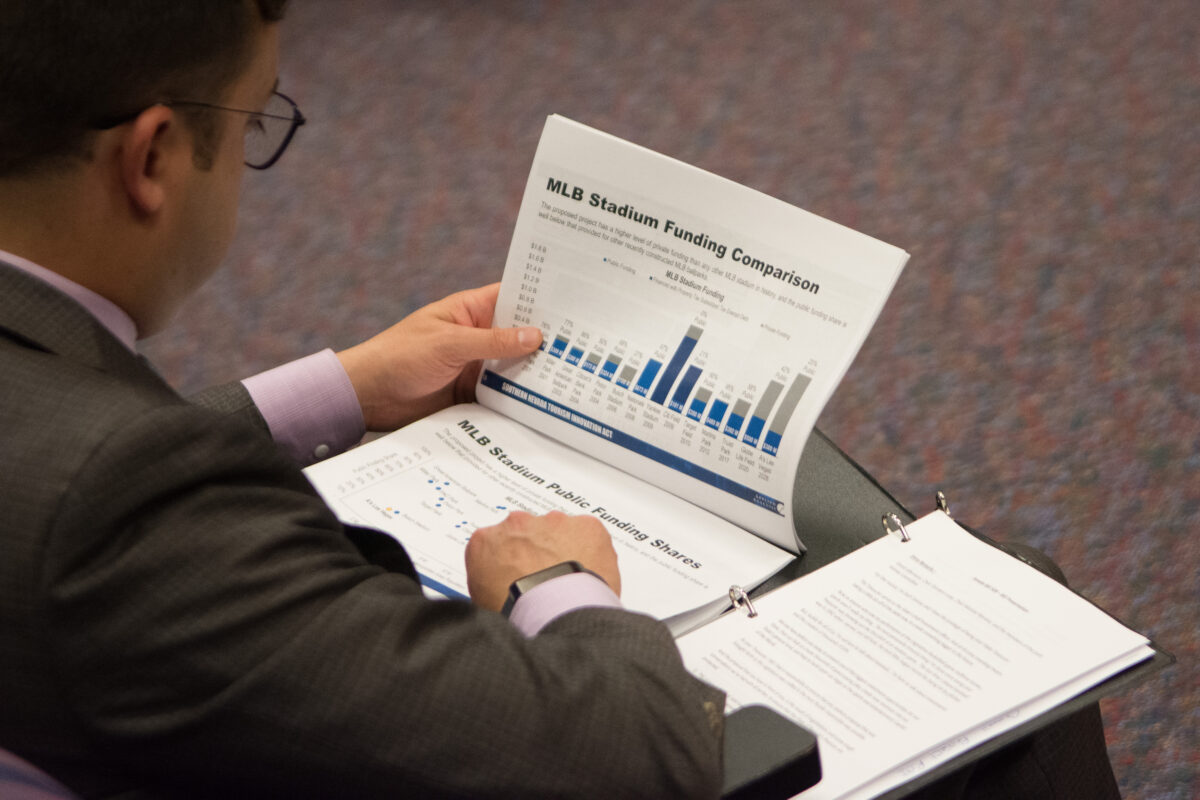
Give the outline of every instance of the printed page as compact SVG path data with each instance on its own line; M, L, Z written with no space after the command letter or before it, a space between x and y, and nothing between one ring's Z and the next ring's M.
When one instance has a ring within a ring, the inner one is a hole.
M598 518L613 537L622 578L622 601L626 607L668 621L681 614L677 630L685 630L696 622L684 613L728 595L730 585L756 585L791 560L794 556L690 504L576 452L476 403L452 407L344 454L306 469L305 474L342 520L383 530L404 544L426 587L448 597L467 598L464 547L476 528L495 524L517 509L539 514L555 510Z
M560 117L548 119L527 183L504 274L495 323L540 325L546 342L536 356L513 363L489 363L481 377L478 401L719 514L783 547L799 550L790 514L794 476L806 437L878 315L908 256L902 251L743 186Z
M817 733L824 773L821 783L798 796L815 800L875 796L1049 709L1123 669L1152 656L1147 640L1051 579L965 531L939 511L908 526L911 542L887 536L757 601L758 618L729 616L679 639L688 669L729 693L731 707L759 702L774 708Z

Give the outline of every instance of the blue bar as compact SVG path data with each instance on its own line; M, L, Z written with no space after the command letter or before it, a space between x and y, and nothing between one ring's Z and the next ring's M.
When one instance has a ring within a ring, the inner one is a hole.
M756 448L759 442L759 437L765 424L765 420L757 416L753 416L748 426L742 441Z
M630 381L624 378L625 377L618 376L616 380L617 385L621 388L628 389L630 386Z
M705 402L694 398L687 413L687 417L696 421L701 421L706 404Z
M611 359L605 361L605 362L598 375L605 380L611 380L615 373L618 366L619 365Z
M550 355L557 358L561 356L568 344L568 340L561 336L557 336L549 352Z
M668 394L684 364L693 351L698 339L699 329L693 327L683 339L674 354L657 386L651 398L653 402L661 405L665 402Z
M633 390L635 394L645 397L648 393L650 385L659 371L662 365L659 361L653 359L649 360Z
M683 379L676 389L668 406L671 410L682 413L686 401L701 374L702 370L694 365L689 365L688 369Z
M781 439L781 434L775 431L768 431L762 450L770 455L774 456L778 454L778 449Z
M513 398L564 422L710 485L755 505L782 516L785 510L784 503L753 489L673 454L654 445L568 408L551 399L512 382L490 370L484 370L482 378L483 385Z
M737 438L739 432L744 421L744 417L735 413L731 413L723 431L729 437Z
M578 364L584 352L580 347L572 347L567 356L566 361L571 364Z
M582 369L586 372L595 373L597 367L596 363L591 361L585 360L581 365Z
M728 407L727 402L719 400L714 400L710 408L709 414L704 423L706 426L715 429L719 429L722 420Z

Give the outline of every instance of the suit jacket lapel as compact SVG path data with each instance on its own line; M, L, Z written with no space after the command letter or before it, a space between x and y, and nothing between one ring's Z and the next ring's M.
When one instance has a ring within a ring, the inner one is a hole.
M0 261L0 332L33 347L62 356L125 379L144 381L148 379L165 386L160 377L141 359L129 350L77 302L39 279Z

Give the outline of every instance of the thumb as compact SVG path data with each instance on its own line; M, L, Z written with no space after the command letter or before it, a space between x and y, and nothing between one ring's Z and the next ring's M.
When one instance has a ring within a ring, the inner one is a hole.
M451 357L460 364L486 359L500 359L513 358L529 354L538 348L542 341L542 333L538 327L515 327L511 328L470 328L462 329L449 349Z

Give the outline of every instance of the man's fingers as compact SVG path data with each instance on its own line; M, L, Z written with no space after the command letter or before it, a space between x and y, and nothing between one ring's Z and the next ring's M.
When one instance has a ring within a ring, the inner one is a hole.
M446 356L449 361L458 364L465 364L484 359L498 359L513 358L529 354L538 348L542 340L542 332L536 327L498 328L473 329L461 327L452 342L447 342Z

